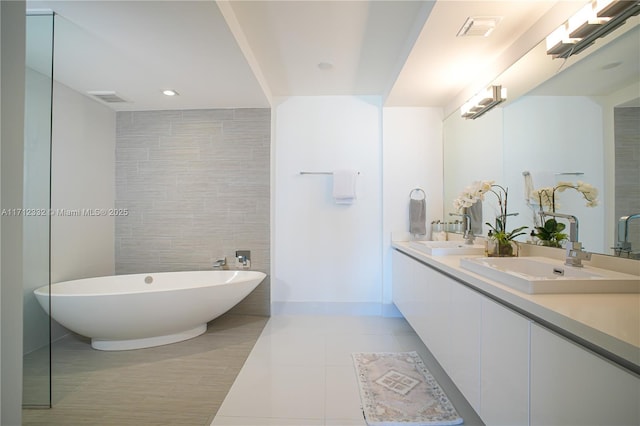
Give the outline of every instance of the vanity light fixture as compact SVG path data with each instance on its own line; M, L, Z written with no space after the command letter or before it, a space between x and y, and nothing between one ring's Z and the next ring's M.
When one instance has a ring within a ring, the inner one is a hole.
M178 96L179 94L176 90L172 89L163 89L162 92L164 95L169 96Z
M499 85L492 85L474 96L461 107L461 116L466 119L476 119L507 99L507 89Z
M625 23L627 19L640 13L640 0L593 0L584 7L546 38L547 54L554 58L567 58L580 52L594 43L596 39L603 37Z

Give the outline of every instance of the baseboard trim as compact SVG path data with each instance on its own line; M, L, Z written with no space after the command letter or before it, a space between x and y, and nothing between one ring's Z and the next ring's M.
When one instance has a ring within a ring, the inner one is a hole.
M361 316L403 317L400 311L392 304L388 304L360 302L284 302L272 301L271 306L271 315L336 315Z

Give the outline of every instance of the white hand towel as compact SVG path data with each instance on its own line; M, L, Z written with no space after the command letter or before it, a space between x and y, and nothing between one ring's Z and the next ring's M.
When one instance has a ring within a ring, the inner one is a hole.
M333 173L333 197L336 204L352 204L356 197L356 179L358 172L351 170L335 170Z

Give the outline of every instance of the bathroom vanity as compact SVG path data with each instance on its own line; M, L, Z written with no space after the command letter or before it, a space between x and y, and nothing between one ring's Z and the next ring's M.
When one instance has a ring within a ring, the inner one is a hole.
M395 242L393 246L393 301L441 365L486 424L521 425L617 425L640 425L640 294L527 294L460 267L460 260L470 255L431 256L405 242Z

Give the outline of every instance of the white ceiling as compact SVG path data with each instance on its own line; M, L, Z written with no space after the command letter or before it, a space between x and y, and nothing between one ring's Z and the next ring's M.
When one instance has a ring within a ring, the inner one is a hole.
M224 108L237 107L269 107L281 96L308 95L378 95L390 106L459 106L460 100L486 84L535 45L583 4L585 0L418 1L414 0L300 1L73 1L28 1L28 9L53 9L61 18L56 23L55 79L82 93L93 90L113 90L130 102L110 105L119 110ZM501 16L500 23L490 37L455 37L466 18L480 15ZM181 96L169 98L160 93L163 88L175 88ZM320 69L319 63L330 64L329 69Z

